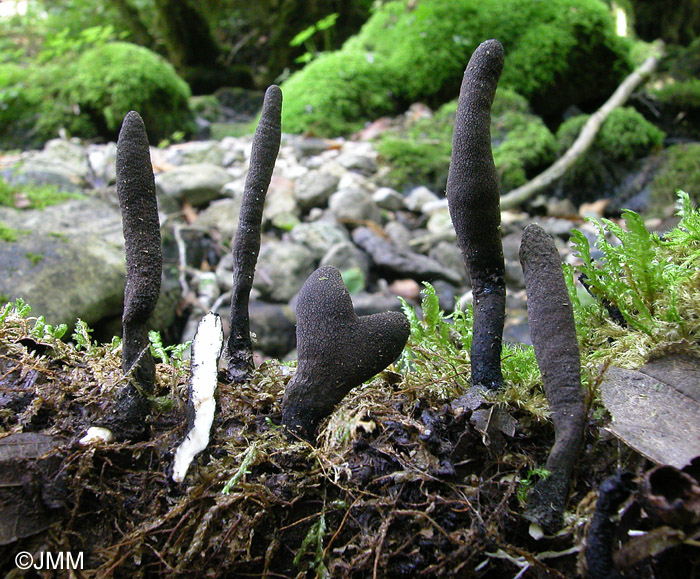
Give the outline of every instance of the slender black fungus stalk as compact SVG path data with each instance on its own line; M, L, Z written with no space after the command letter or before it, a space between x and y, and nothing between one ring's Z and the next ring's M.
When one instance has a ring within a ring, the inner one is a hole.
M446 189L451 217L457 234L457 238L472 280L474 304L474 331L471 352L472 384L494 389L503 385L500 361L505 312L505 267L500 232L499 187L491 149L490 126L490 111L504 61L503 47L498 40L487 40L475 50L466 69L461 87L453 139L453 148Z
M298 367L295 375L286 387L282 409L282 423L293 433L307 440L312 439L321 420L332 412L334 408L351 389L369 379L398 358L410 334L410 327L405 316L398 312L387 312L360 317L355 314L352 302L338 270L330 265L318 269L307 279L298 296L297 309L297 331Z
M228 342L228 381L235 383L241 383L248 380L254 368L249 323L249 297L253 282L255 269L260 249L261 237L261 226L264 204L280 145L282 94L278 86L272 84L266 92L260 120L254 136L249 171L246 179L240 213L239 224L233 244L233 284L231 304L231 330Z
M614 579L620 576L614 564L613 557L616 524L613 520L622 504L626 501L635 487L632 473L619 473L604 480L600 485L598 498L595 511L587 534L585 555L588 569L587 578L592 579Z
M546 463L546 468L551 474L536 484L531 494L526 517L548 530L556 530L561 524L564 510L568 496L570 481L582 442L586 419L585 399L581 386L579 350L572 307L563 275L560 258L553 240L541 227L533 224L524 229L520 250L520 259L525 278L529 327L537 361L542 375L545 392L551 411L555 434L555 441Z
M118 395L113 421L121 432L115 432L117 438L138 437L144 430L143 421L148 412L148 402L145 395L152 392L155 379L155 363L150 353L147 323L157 303L160 292L162 268L161 238L154 179L145 127L139 114L133 111L125 116L119 136L116 162L117 188L122 218L126 257L126 286L124 296L122 362L123 371L131 377L127 384Z

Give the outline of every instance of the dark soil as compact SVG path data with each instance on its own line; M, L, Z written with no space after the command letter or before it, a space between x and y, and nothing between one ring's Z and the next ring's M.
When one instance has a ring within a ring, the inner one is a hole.
M36 340L23 318L8 319L0 330L0 537L0 572L6 577L19 577L14 562L17 552L83 552L84 566L74 577L485 577L581 577L586 530L594 510L597 486L621 466L638 475L649 466L643 458L603 432L600 421L591 418L566 513L565 528L555 536L533 540L523 515L526 489L535 482L527 473L545 462L553 437L551 425L513 407L486 407L492 415L517 419L515 431L507 434L488 425L480 432L472 422L472 412L463 400L445 401L404 386L400 375L386 371L370 384L353 391L320 430L316 447L302 441L290 441L279 424L282 391L292 371L274 362L259 366L251 383L233 387L219 383L217 416L210 446L195 462L181 486L171 481L172 451L185 434L184 400L188 369L159 364L154 404L148 422L149 440L138 443L106 443L85 447L77 443L117 390L122 377L118 350L92 344L80 351L52 339ZM697 546L673 548L633 566L624 577L696 577L700 560ZM626 506L621 531L652 527L633 498ZM65 577L67 571L29 571L24 577Z

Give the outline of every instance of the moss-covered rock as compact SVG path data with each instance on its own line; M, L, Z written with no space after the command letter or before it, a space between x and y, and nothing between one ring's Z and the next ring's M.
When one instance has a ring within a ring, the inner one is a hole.
M568 198L577 203L611 196L624 177L634 166L636 161L649 154L662 145L665 135L663 131L648 121L632 107L621 107L612 111L601 127L591 147L565 175L557 184L557 193ZM564 153L574 142L583 126L587 121L590 115L577 115L564 122L557 131L557 140L560 154Z
M541 118L532 114L525 98L509 89L499 89L494 100L491 127L493 152L502 192L506 192L522 184L555 159L556 140ZM432 190L439 191L445 188L452 147L452 139L457 103L455 99L443 105L432 118L420 120L403 132L384 136L377 146L381 158L390 168L386 178L387 184L399 189L418 184L428 185Z
M676 198L676 191L680 189L688 193L695 204L700 204L700 143L690 143L671 146L663 152L664 161L662 166L655 176L651 184L651 197L650 202L651 210L655 212L671 206Z
M143 118L152 141L156 142L178 131L188 132L194 127L188 101L190 94L189 87L175 72L172 66L152 51L126 42L115 42L87 50L74 61L64 61L45 64L34 63L26 67L8 64L0 66L0 139L0 145L6 148L16 146L38 145L57 134L59 128L63 127L72 135L89 138L100 137L115 139L124 115L131 110L137 110Z
M294 132L312 131L319 134L334 134L356 130L363 121L397 110L418 99L436 107L458 94L463 71L469 56L480 42L490 37L499 37L508 55L500 85L511 87L525 96L539 114L555 115L571 104L584 105L608 96L629 68L627 43L615 35L613 19L605 5L597 0L441 0L424 0L418 3L397 0L381 5L357 35L347 41L342 50L322 56L284 82L285 102L283 125L285 131Z

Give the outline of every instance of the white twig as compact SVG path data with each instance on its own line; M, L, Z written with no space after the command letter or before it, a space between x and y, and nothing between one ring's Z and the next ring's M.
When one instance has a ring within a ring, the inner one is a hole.
M193 417L189 426L190 430L175 452L172 477L175 482L182 482L194 458L207 447L216 407L215 394L217 383L218 362L223 343L223 330L220 316L210 311L201 320L192 344L191 369L189 388L188 415Z
M649 77L656 68L659 60L663 54L663 43L658 42L652 55L638 68L629 75L625 79L612 95L587 121L576 140L568 150L554 164L527 183L501 196L500 203L501 211L516 207L527 200L539 191L561 177L592 144L603 122L614 109L624 104L636 87Z

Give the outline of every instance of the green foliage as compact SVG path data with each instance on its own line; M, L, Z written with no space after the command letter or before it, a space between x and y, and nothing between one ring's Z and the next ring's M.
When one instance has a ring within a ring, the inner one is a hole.
M15 229L0 221L0 241L12 242L16 241L20 235L26 234L30 233L28 231Z
M125 32L118 34L113 25L110 24L105 26L99 25L89 27L80 31L74 36L68 27L55 34L47 37L41 50L37 56L37 61L41 63L45 63L62 57L70 53L78 54L89 48L94 48L125 37Z
M10 207L24 210L27 209L42 209L48 206L59 204L70 199L80 199L85 197L82 194L60 191L56 185L34 185L30 184L20 185L11 185L0 176L0 206Z
M309 569L315 570L317 579L328 579L331 577L324 561L324 551L323 542L327 528L325 517L325 513L322 511L319 516L318 520L312 524L303 540L301 545L294 559L294 564L299 567L304 556L311 550L313 556L313 560L309 562Z
M361 122L390 112L417 100L436 106L457 95L463 72L470 55L479 43L496 33L508 56L501 84L522 93L542 114L556 114L569 105L608 96L629 68L627 43L615 35L613 20L605 6L597 0L556 0L549 2L534 0L429 0L409 5L401 0L381 4L357 35L347 41L342 50L329 54L312 62L285 82L284 130L291 132L313 131L322 134L356 131ZM362 101L362 106L352 107L343 102L343 94L336 87L343 84L351 99Z
M250 473L249 469L257 459L257 445L254 443L247 448L246 452L242 455L241 463L235 474L231 478L222 489L222 494L228 495L235 486L242 480L244 476Z
M68 327L66 324L61 324L54 326L46 323L44 316L40 316L35 320L34 325L30 331L30 335L35 339L39 340L43 340L49 337L57 340L62 338L67 331Z
M0 313L0 324L4 323L9 315L14 315L25 319L31 312L31 307L21 298L17 298L14 303L9 302L5 304Z
M432 118L419 120L402 132L384 134L377 147L382 160L391 168L385 179L389 185L399 189L407 185L426 184L435 190L445 190L452 146L452 136L458 100L453 100L441 107ZM540 118L530 113L527 101L520 95L509 89L499 89L494 100L491 127L494 158L498 172L502 191L507 191L522 184L544 167L554 160L556 144L555 138Z
M150 349L151 353L155 359L160 359L163 364L172 365L175 369L181 369L184 363L184 352L192 345L190 341L180 344L176 344L168 346L164 346L160 332L156 331L149 331L148 335L150 344Z
M594 221L598 230L596 245L603 256L599 263L593 262L589 242L583 234L577 231L572 232L572 240L583 264L575 268L576 274L583 274L596 303L586 306L579 300L573 299L577 320L581 326L579 335L594 359L612 357L617 365L639 366L652 349L660 345L685 339L692 343L697 342L700 331L700 290L698 270L700 263L700 214L686 193L679 192L678 215L682 218L678 226L660 238L658 234L649 232L640 216L629 210L624 212L625 228L609 220ZM617 324L610 319L606 311L617 307L624 320L624 324ZM575 297L573 290L573 276L569 275L570 294ZM609 242L610 237L616 238L618 243Z
M355 295L365 289L365 278L361 269L357 267L353 267L342 271L341 274L342 279L348 291L351 295Z
M528 493L538 480L543 480L547 478L551 475L551 471L544 468L536 468L529 470L524 478L520 479L516 493L518 500L523 507L528 503Z
M294 62L301 63L307 63L314 59L320 52L313 39L317 32L323 32L324 45L322 50L329 50L331 47L331 30L335 25L339 15L338 13L331 13L312 25L299 32L289 43L291 47L295 47L304 45L307 50L306 53L296 58Z
M402 300L402 309L410 323L411 333L399 363L400 368L408 370L405 379L408 385L412 385L445 399L453 399L466 392L470 385L470 354L473 332L473 311L471 305L461 310L458 306L453 313L446 315L439 309L439 300L434 288L426 281L421 304L422 320L411 306ZM532 346L504 344L502 356L502 370L506 387L494 396L495 401L523 410L538 419L547 416L548 408L541 386L541 378Z
M651 192L651 210L657 212L662 211L672 203L678 187L687 192L692 200L696 203L700 203L700 144L694 143L673 145L663 152L664 162L653 178L650 188Z
M71 336L77 350L83 350L89 353L93 346L90 334L94 331L82 320L78 319L74 330Z

